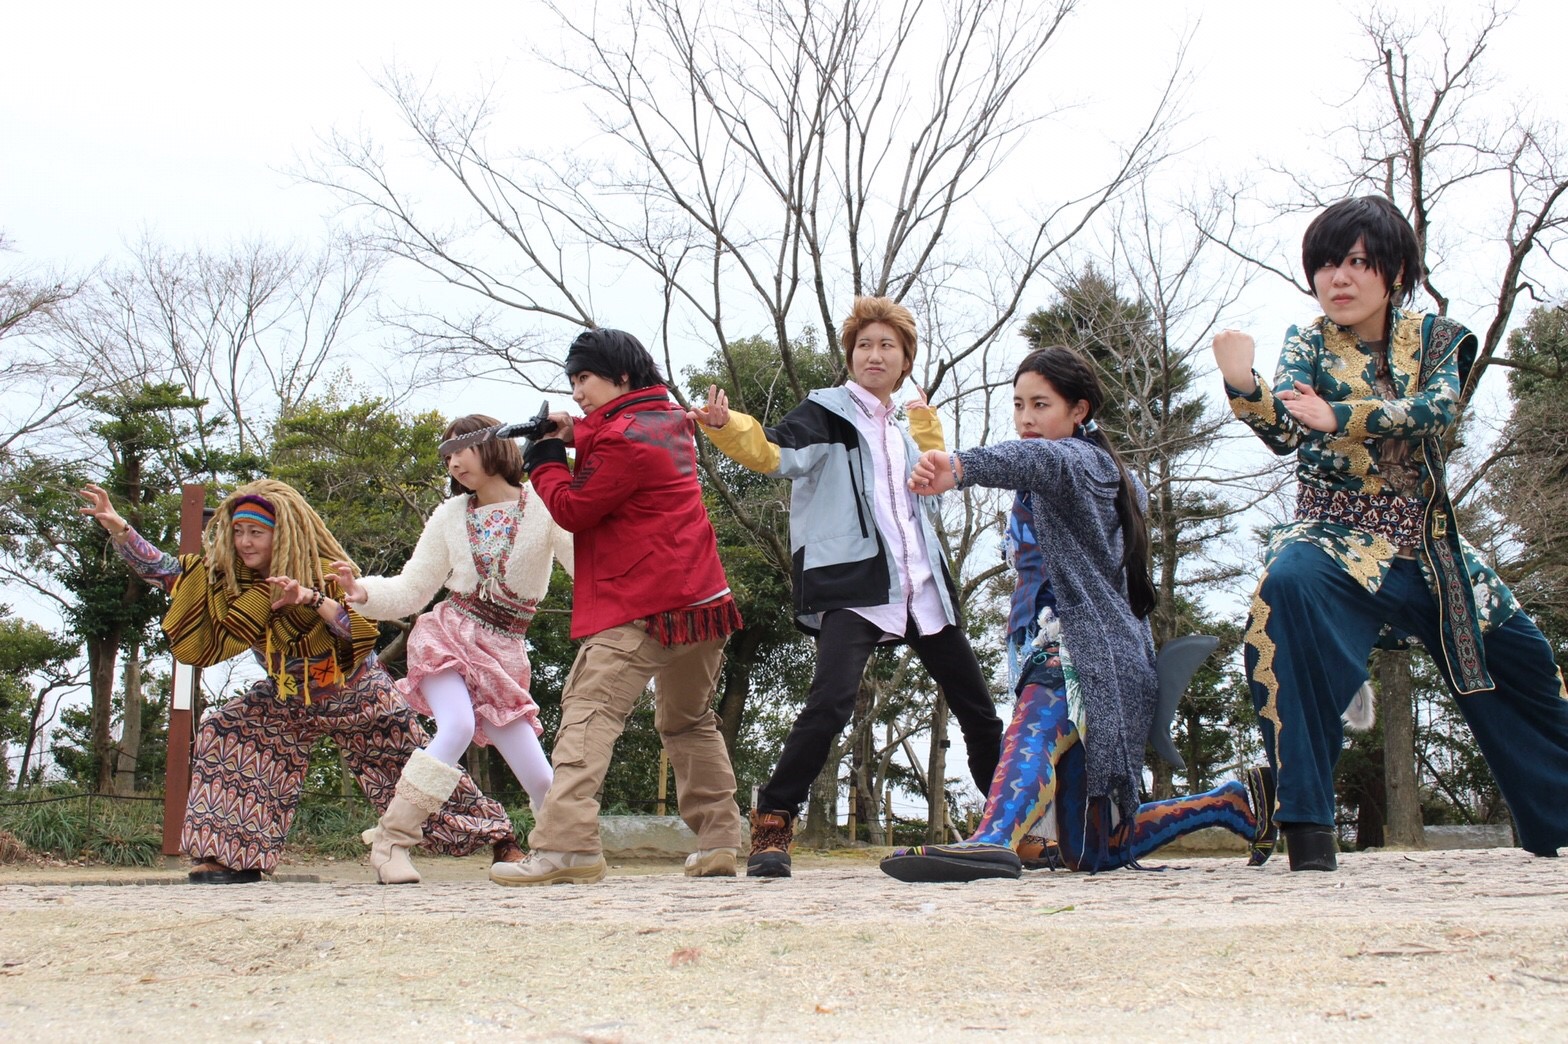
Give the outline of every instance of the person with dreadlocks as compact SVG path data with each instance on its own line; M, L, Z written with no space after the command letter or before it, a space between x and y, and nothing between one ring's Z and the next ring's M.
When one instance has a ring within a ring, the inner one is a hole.
M927 497L963 485L1016 490L1009 532L1024 535L1008 636L1010 656L1019 663L1018 698L978 829L965 843L899 849L880 863L885 873L908 882L943 882L1021 876L1020 848L1031 831L1056 837L1055 856L1066 869L1095 872L1126 866L1176 838L1208 826L1227 828L1252 844L1251 864L1259 866L1273 849L1271 777L1259 767L1204 794L1139 804L1145 747L1157 700L1156 658L1148 617L1156 604L1144 512L1148 495L1094 419L1106 400L1102 383L1086 359L1066 347L1034 349L1015 373L1013 407L1018 440L952 453L930 450L917 461L908 487Z
M407 640L407 676L397 686L414 710L435 719L436 735L426 748L414 751L404 775L429 782L426 790L450 789L461 775L457 764L471 743L497 748L537 809L541 806L553 775L540 743L539 709L529 691L531 668L524 637L550 582L552 556L570 572L573 566L572 538L553 521L543 501L525 485L521 453L514 441L495 437L501 422L490 416L467 415L450 423L438 448L454 494L434 511L401 574L393 577L357 577L349 561L331 564L347 603L363 616L378 620L410 616L422 609L443 586L449 593L432 611L420 615ZM380 872L405 873L406 847L419 841L420 809L394 803L365 839L372 844L371 864ZM497 862L517 862L524 854L515 846L497 857Z
M252 883L275 868L299 799L314 741L330 736L378 813L397 803L419 809L426 847L446 854L467 855L487 843L503 851L516 843L505 811L462 774L448 792L414 786L401 769L429 739L373 654L378 627L345 605L330 563L349 558L313 509L295 489L279 481L261 480L242 485L221 502L203 534L203 553L174 557L152 546L116 512L106 491L91 483L80 491L88 514L108 531L113 545L137 575L171 595L162 626L177 661L206 667L250 651L268 675L203 719L196 738L182 849L195 860L192 884Z

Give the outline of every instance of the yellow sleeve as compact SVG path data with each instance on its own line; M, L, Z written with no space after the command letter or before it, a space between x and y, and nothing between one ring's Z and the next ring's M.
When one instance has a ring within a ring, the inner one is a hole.
M923 452L934 450L946 450L945 439L939 415L935 409L927 407L908 410L909 431L918 448Z
M779 447L769 441L762 426L750 415L731 410L727 424L720 428L710 428L699 423L699 427L719 450L731 459L751 470L766 474L775 474L779 471L781 456Z

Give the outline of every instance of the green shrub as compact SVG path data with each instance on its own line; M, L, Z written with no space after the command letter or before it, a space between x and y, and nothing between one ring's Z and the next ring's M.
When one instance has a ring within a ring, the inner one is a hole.
M88 822L88 835L82 848L82 855L115 866L153 866L160 860L162 841L162 806L149 802L130 802L119 804L95 801L93 813Z
M54 855L61 858L78 858L88 835L85 800L67 800L7 807L3 811L0 824L34 852Z
M51 788L20 792L16 796L21 802L36 802L0 806L0 830L4 830L31 851L64 859L90 859L118 866L153 866L160 857L162 812L161 803L150 801L125 801L60 792L60 787Z
M288 849L295 854L316 854L346 859L358 858L366 853L367 849L360 836L363 831L375 825L376 815L367 803L357 798L307 797L300 805L286 842Z

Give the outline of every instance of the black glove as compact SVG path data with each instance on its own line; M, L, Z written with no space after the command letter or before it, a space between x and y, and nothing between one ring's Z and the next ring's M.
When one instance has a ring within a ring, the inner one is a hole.
M565 443L560 438L545 438L532 441L523 451L524 470L531 472L543 464L556 463L567 466L567 452Z

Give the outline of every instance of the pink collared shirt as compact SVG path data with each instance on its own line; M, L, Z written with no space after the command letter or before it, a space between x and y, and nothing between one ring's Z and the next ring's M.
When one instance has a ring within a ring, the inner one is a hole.
M884 631L884 640L902 639L911 616L921 635L932 635L950 625L930 565L918 514L920 508L906 484L907 465L903 433L894 419L896 408L891 402L886 405L851 380L845 385L855 406L854 423L871 456L874 521L891 553L906 600L876 606L856 607L851 610Z

